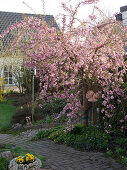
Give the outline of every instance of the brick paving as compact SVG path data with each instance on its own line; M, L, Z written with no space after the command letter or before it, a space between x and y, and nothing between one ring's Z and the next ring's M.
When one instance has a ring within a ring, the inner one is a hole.
M52 141L48 140L42 141L43 140L35 141L29 141L28 138L24 138L20 136L14 136L10 134L0 134L0 144L12 144L16 146L20 146L25 149L28 149L35 152L36 154L44 156L47 158L46 165L46 167L44 168L51 170L127 170L127 166L121 166L123 165L117 163L111 158L105 158L101 152L87 152L89 151L81 152L76 150L70 147L68 147L64 145L60 145L56 144Z

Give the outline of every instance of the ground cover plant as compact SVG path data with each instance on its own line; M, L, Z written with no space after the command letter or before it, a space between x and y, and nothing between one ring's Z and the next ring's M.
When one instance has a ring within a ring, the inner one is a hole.
M8 160L4 158L1 158L0 156L0 166L1 170L6 170L8 166Z
M44 168L45 166L45 164L46 158L42 156L39 156L33 152L30 151L17 146L18 147L14 147L11 145L3 145L3 146L0 150L1 152L8 151L8 150L12 152L14 156L14 157L18 157L18 156L27 154L28 153L32 154L37 157L41 160L42 164L41 168ZM0 168L2 167L4 169L0 169L3 170L7 169L7 166L9 162L9 160L5 159L4 159L0 157L0 163L1 167Z
M54 128L49 129L51 130L46 130L38 132L34 138L31 140L47 140L45 139L53 140L55 143L60 144L65 144L65 145L73 147L81 151L87 150L88 151L100 151L105 153L105 156L111 156L117 161L120 163L125 164L127 164L127 139L124 137L113 138L112 136L108 134L104 131L100 129L100 127L93 126L85 127L81 124L76 124L75 128L69 132L66 131L65 126L61 126Z

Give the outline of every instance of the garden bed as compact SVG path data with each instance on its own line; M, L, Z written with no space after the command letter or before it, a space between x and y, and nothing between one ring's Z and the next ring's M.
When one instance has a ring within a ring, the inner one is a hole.
M45 139L53 140L55 143L60 144L65 144L65 145L73 147L78 150L83 151L90 151L101 152L105 153L105 156L108 156L113 158L118 162L127 165L127 139L123 137L115 138L104 132L98 127L94 126L90 126L86 128L84 128L81 124L77 124L73 130L69 132L64 132L65 128L61 126L57 127L53 129L53 128L49 130L45 130L38 132L34 138L31 140L47 140Z

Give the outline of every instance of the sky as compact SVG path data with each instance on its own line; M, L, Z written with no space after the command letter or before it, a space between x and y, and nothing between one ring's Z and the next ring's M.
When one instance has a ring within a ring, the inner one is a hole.
M81 0L46 0L0 0L0 11L12 12L27 13L31 13L42 14L53 15L57 20L58 18L58 23L60 23L59 19L61 18L60 14L66 13L64 12L61 6L61 2L64 2L70 6L71 3L72 7ZM98 2L97 5L98 7L108 15L111 15L120 11L120 7L123 6L127 5L127 0L100 0L99 4ZM90 4L90 7L86 6L87 7L81 7L79 10L78 17L84 20L85 17L92 12L92 7ZM42 1L44 1L45 6L45 10L43 10L43 5ZM29 6L33 9L31 9L27 6ZM24 5L23 1L26 3ZM71 2L68 2L69 1ZM28 5L25 5L26 4Z

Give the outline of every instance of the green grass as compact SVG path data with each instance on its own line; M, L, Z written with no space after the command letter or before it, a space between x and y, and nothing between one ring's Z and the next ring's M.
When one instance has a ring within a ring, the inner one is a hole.
M16 109L15 105L14 107L12 103L15 101L13 100L9 100L7 101L6 101L2 103L0 103L0 130L4 128L9 126L11 122L11 118L14 113Z

